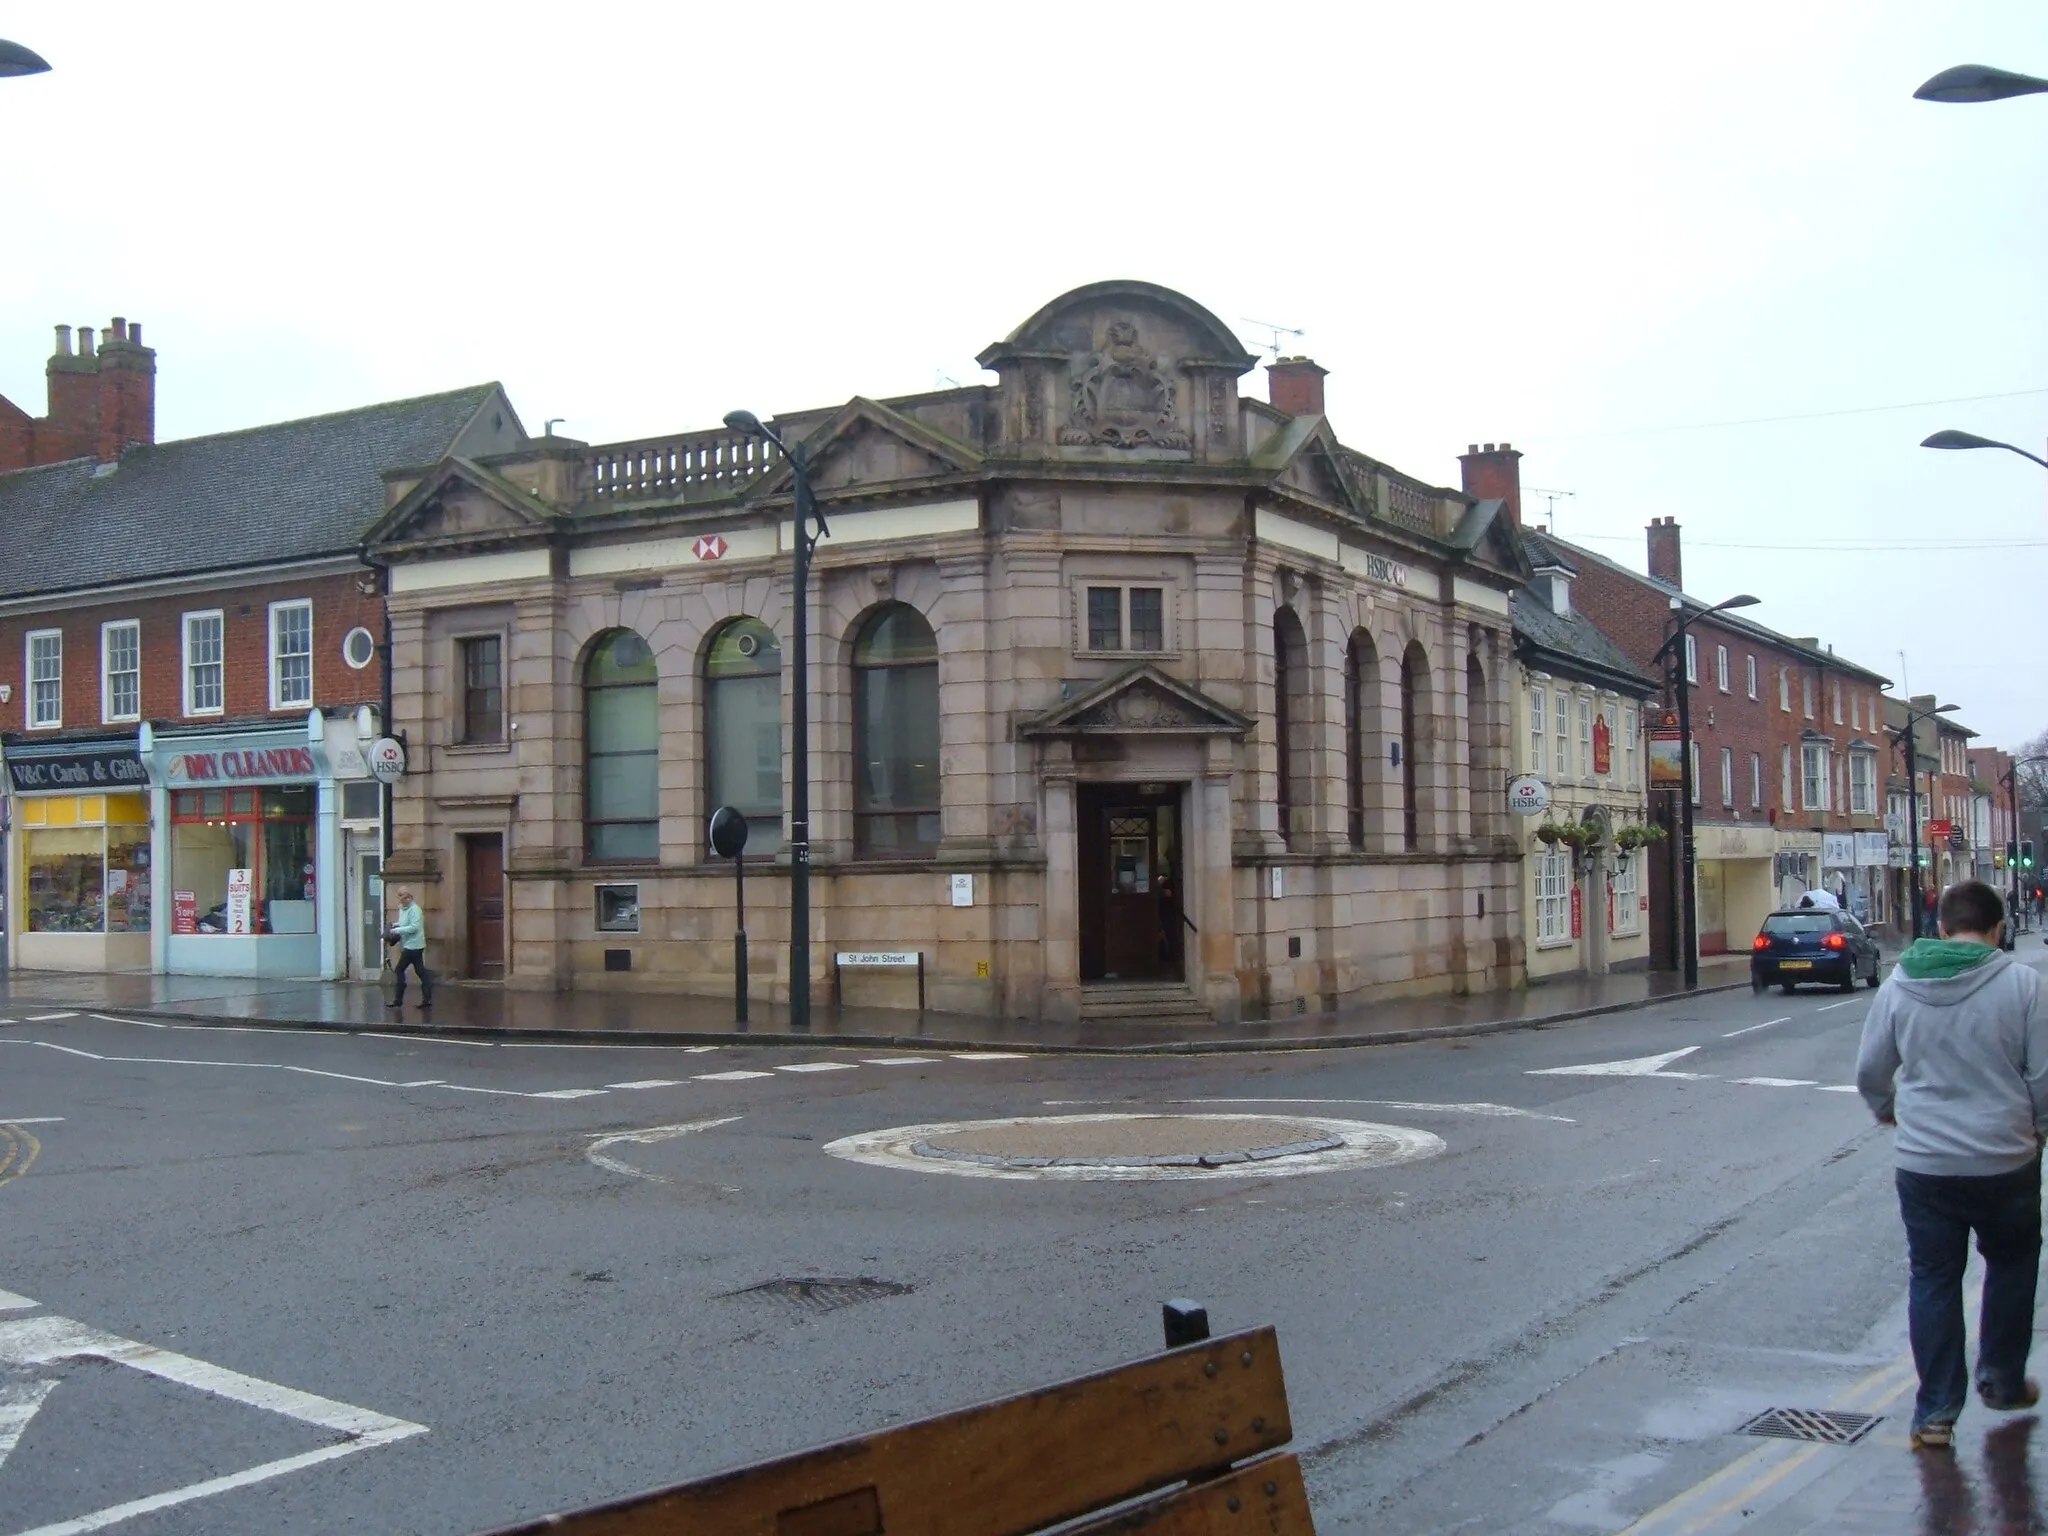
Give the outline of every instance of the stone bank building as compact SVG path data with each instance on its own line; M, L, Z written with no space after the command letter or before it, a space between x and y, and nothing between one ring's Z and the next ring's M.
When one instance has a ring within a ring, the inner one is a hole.
M1323 414L1322 369L1302 358L1270 367L1271 404L1239 394L1255 360L1216 317L1184 296L1142 282L1104 282L1060 296L980 355L997 383L792 412L772 424L803 449L830 536L818 545L810 597L814 988L828 990L836 951L888 948L924 955L931 1007L993 1015L1262 1018L1399 995L1493 987L1521 979L1520 832L1505 812L1514 657L1509 594L1529 577L1509 499L1488 492L1486 455L1467 456L1467 492L1432 487L1343 444ZM644 987L730 994L735 880L705 845L708 813L730 803L749 816L748 921L756 997L785 998L793 468L759 441L719 429L599 447L559 438L397 470L363 555L388 573L394 724L406 734L411 768L394 795L390 882L416 888L449 969L533 989ZM848 1002L912 1003L906 974L847 971Z

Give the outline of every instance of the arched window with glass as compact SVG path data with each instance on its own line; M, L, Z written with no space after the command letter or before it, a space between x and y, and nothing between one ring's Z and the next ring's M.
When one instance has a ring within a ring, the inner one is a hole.
M1412 851L1420 845L1420 793L1419 752L1421 728L1428 711L1429 663L1419 644L1411 642L1402 655L1400 683L1401 725L1401 767L1403 794L1403 835L1405 848Z
M704 665L706 793L705 819L713 810L729 804L743 813L748 823L747 856L772 855L783 843L783 776L780 674L782 653L778 636L761 621L750 617L732 620L717 631L706 652Z
M653 862L659 859L658 763L659 749L656 660L646 640L631 630L618 630L605 635L592 650L584 674L586 721L586 852L594 862Z
M877 857L922 856L935 850L940 840L940 810L938 649L933 629L916 610L899 603L879 609L863 626L854 645L855 841L858 854Z
M1283 607L1276 612L1273 632L1276 765L1276 802L1278 830L1284 844L1292 848L1296 843L1296 809L1307 807L1306 785L1308 736L1310 723L1307 694L1308 680L1306 636L1293 610Z
M1466 672L1467 737L1466 741L1469 835L1479 837L1486 834L1493 787L1488 772L1490 716L1483 665L1476 654L1468 654Z
M1345 732L1347 835L1351 848L1364 849L1366 842L1369 776L1377 773L1378 735L1375 724L1380 703L1377 653L1371 638L1362 631L1353 635L1346 649L1345 686Z

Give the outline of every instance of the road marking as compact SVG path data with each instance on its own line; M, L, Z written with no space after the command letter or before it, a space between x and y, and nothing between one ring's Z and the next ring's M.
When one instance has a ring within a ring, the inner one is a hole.
M773 1076L770 1072L747 1070L733 1070L724 1072L695 1075L692 1080L697 1081L730 1082Z
M38 1015L24 1015L25 1022L44 1022L70 1019L78 1016L73 1012L57 1012Z
M0 1362L27 1368L77 1358L99 1359L263 1411L298 1420L343 1437L338 1443L35 1528L19 1536L81 1536L126 1521L426 1432L426 1426L287 1387L186 1356L95 1330L66 1318L47 1316L0 1323Z
M1758 1030L1791 1021L1790 1015L1786 1017L1770 1020L1726 1033L1721 1038L1732 1038Z
M1351 1105L1393 1108L1406 1111L1434 1111L1496 1117L1532 1118L1571 1124L1578 1123L1570 1118L1488 1102L1451 1103L1340 1098L1242 1097L1209 1097L1165 1101L1177 1104L1262 1104ZM1114 1102L1105 1100L1087 1101L1045 1101L1047 1105Z
M600 1088L572 1088L534 1092L526 1095L535 1099L572 1100L603 1095L607 1090Z
M11 1384L0 1382L0 1468L2 1468L44 1400L59 1383L54 1379L37 1379Z
M1778 1088L1796 1088L1816 1086L1816 1080L1797 1080L1772 1077L1748 1077L1733 1080L1736 1084Z
M1026 1053L1001 1052L951 1052L952 1059L967 1061L995 1061L1027 1059Z
M93 1014L89 1016L96 1020L106 1022L159 1029L171 1027L165 1023L131 1019L101 1014Z
M17 1131L6 1125L0 1125L0 1188L20 1180L32 1167L40 1150L40 1143L33 1134L25 1130Z
M732 1123L742 1116L730 1116L719 1118L608 1134L597 1137L586 1150L586 1158L594 1164L614 1172L653 1182L668 1182L666 1177L644 1171L617 1159L604 1155L604 1149L621 1144L651 1144Z
M1859 1093L1860 1089L1854 1083L1844 1085L1829 1085L1820 1087L1817 1091L1839 1093Z
M811 1062L807 1063L788 1064L777 1067L777 1071L797 1073L824 1072L855 1069L855 1064L840 1062Z
M1695 1080L1712 1075L1684 1072L1668 1072L1663 1070L1667 1065L1699 1050L1696 1045L1656 1055L1608 1062L1542 1069L1531 1069L1524 1075L1605 1075L1635 1077L1656 1077Z
M1865 1000L1860 998L1852 998L1827 1005L1823 1005L1815 1010L1816 1012L1829 1011L1839 1008L1849 1006Z
M0 1115L0 1124L15 1125L48 1124L63 1123L63 1117L15 1117Z
M41 1305L29 1298L0 1289L0 1311L9 1310L32 1309Z
M710 1053L722 1048L716 1045L677 1046L673 1045L651 1044L552 1042L525 1042L504 1041L500 1042L472 1042L478 1044L487 1044L506 1049L577 1050L664 1050L690 1054Z
M655 1079L645 1079L633 1081L608 1084L607 1088L619 1090L640 1090L664 1088L682 1085L683 1080Z
M923 1057L894 1057L892 1058L865 1058L865 1064L887 1067L903 1066L917 1064L929 1064L937 1058Z

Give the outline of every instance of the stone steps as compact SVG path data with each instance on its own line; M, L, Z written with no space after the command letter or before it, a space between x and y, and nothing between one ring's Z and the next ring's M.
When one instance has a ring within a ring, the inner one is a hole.
M1093 1020L1113 1020L1152 1023L1173 1022L1214 1022L1191 988L1182 983L1139 983L1105 982L1083 985L1080 1006L1081 1018Z

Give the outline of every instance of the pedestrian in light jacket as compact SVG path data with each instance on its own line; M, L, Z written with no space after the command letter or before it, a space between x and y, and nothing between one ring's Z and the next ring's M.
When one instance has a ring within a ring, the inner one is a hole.
M409 888L398 891L399 910L388 937L402 951L396 973L395 995L388 1006L396 1010L403 1007L408 967L417 974L420 984L422 1010L432 1009L432 979L424 963L426 937L423 913Z
M2003 1412L2035 1406L2040 1389L2027 1374L2042 1233L2042 1139L2048 1128L2048 1001L2039 975L1999 948L2006 911L1995 889L1970 879L1943 892L1937 914L1941 938L1916 940L1904 953L1865 1017L1856 1084L1880 1124L1895 1125L1895 1178L1910 1260L1909 1328L1919 1384L1910 1437L1915 1449L1948 1447L1968 1390L1962 1286L1972 1232L1986 1263L1975 1375L1976 1390L1987 1407Z

